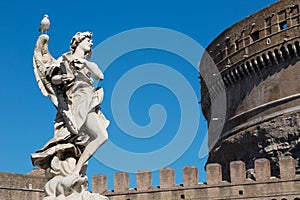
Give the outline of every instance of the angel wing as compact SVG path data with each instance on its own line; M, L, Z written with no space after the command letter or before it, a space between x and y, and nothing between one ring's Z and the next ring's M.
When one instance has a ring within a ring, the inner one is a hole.
M49 36L42 33L37 40L34 50L33 62L34 70L35 77L39 87L43 95L49 97L56 108L62 115L66 123L68 130L72 133L77 135L78 131L76 127L73 122L71 115L68 111L68 107L66 103L60 95L56 91L52 86L51 82L47 78L47 73L55 66L60 66L59 62L53 58L48 49Z
M58 106L58 101L54 91L49 80L47 80L46 76L46 72L50 67L55 65L59 65L57 61L53 58L49 52L48 47L49 36L44 34L41 34L37 40L34 50L33 62L34 70L35 77L39 87L43 95L49 97L56 107Z

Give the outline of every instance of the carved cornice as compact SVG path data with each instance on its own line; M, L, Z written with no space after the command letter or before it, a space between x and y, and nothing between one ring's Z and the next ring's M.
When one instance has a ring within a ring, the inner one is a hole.
M214 101L217 96L227 88L250 76L255 76L256 74L268 69L269 67L273 67L284 64L289 62L293 59L298 60L300 59L300 36L299 36L283 41L275 45L270 46L269 48L263 49L249 56L244 58L233 64L229 67L220 72L222 79L220 79L211 85L211 86L208 90L207 94L203 97L202 102L207 105L203 105L207 108L211 107L209 101Z

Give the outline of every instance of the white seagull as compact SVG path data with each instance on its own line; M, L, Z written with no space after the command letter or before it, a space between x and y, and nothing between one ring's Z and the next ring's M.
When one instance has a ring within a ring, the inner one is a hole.
M44 15L43 19L41 20L40 25L39 32L42 34L46 32L46 35L50 27L50 22L49 17L48 15Z

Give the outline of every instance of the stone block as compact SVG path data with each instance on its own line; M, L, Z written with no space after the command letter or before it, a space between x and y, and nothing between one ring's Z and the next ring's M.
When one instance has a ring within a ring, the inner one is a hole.
M183 181L184 186L190 187L188 186L194 186L198 184L198 171L197 167L191 166L186 166L188 167L184 167L183 172Z
M296 170L295 167L295 159L290 156L287 156L279 158L280 177L282 179L291 179L295 177Z
M245 181L246 177L246 170L245 163L241 161L232 161L234 162L230 162L230 179L231 183L241 183Z
M271 172L270 163L268 159L264 158L260 159L255 160L254 164L254 168L255 176L256 181L265 181L269 180L271 176Z
M114 174L114 190L115 192L119 192L128 191L129 189L129 174L125 172L118 172Z
M148 171L140 170L142 171L138 171L136 175L136 187L138 191L143 190L147 190L151 188L152 186L152 173Z
M107 177L105 175L99 174L97 175L92 176L92 190L94 193L98 193L101 194L107 191Z
M109 200L108 197L104 196L94 193L85 192L82 196L82 200Z
M163 188L171 188L175 186L175 173L173 169L169 168L165 168L160 170L160 187Z
M206 169L206 176L207 184L210 185L214 184L218 184L222 182L222 168L220 164L216 163L210 163L212 164L207 164Z

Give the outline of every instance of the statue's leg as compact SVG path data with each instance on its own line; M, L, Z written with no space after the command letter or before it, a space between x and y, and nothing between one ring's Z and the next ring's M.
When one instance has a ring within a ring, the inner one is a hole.
M80 172L85 163L86 163L102 144L106 142L108 138L108 135L106 130L104 121L94 112L92 112L88 114L86 121L84 125L84 130L85 128L86 132L92 139L87 145L85 149L80 157L78 161L75 169L73 173L74 174L78 176Z

